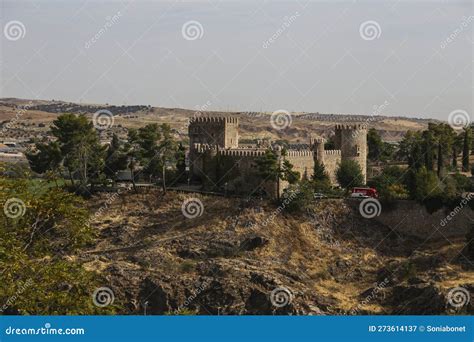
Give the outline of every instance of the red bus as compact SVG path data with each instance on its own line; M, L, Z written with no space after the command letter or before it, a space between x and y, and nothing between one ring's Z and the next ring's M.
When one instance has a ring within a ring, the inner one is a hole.
M376 189L374 188L370 188L354 187L352 190L351 196L349 197L362 198L368 198L366 197L378 198L378 194Z

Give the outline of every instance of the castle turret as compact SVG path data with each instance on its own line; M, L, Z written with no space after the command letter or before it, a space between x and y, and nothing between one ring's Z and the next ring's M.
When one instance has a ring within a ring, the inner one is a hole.
M311 149L314 153L314 160L324 164L324 160L325 150L324 151L325 139L323 138L310 138L310 147Z
M367 166L367 126L363 124L354 124L352 125L336 125L335 130L335 141L336 149L341 149L341 160L354 160L360 165L364 179L364 183L366 182Z

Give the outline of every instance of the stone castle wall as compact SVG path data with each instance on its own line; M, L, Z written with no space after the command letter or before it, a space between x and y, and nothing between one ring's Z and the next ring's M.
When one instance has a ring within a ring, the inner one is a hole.
M293 151L289 150L284 158L290 162L293 166L293 170L299 172L302 178L310 179L313 173L314 163L314 155L313 151Z
M325 168L328 175L332 184L337 184L336 173L337 168L341 161L341 151L339 150L325 150L324 163Z
M250 191L258 187L255 160L265 154L265 148L253 147L245 148L238 145L239 134L238 129L238 118L196 118L191 120L189 126L191 171L193 176L197 177L204 183L209 182L213 187L231 186L237 191ZM342 160L354 160L360 164L365 179L366 175L367 143L366 138L367 128L363 125L336 125L335 136L336 150L324 150L324 139L311 139L309 148L302 150L288 150L284 158L292 164L295 171L299 172L302 178L310 179L313 174L315 159L323 163L332 183L337 185L336 171Z
M433 213L429 213L425 207L417 202L412 200L402 200L396 201L392 208L382 207L381 213L375 219L393 230L425 240L433 240L450 238L465 237L471 226L474 219L474 211L467 205L462 206L461 204L452 210L445 208L440 209Z

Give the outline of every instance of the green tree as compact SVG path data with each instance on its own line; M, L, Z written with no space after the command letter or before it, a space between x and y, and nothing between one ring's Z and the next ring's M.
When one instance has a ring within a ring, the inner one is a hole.
M348 189L350 187L356 187L364 185L364 179L360 165L356 161L350 160L343 160L340 164L336 172L336 176L339 183L341 187Z
M131 179L134 191L137 192L136 183L136 170L138 162L140 158L140 147L138 143L139 139L138 137L138 133L136 129L129 129L127 135L127 141L124 147L125 154L127 157L128 165L131 175Z
M329 178L327 172L323 163L317 160L316 160L314 164L314 168L312 178L313 181L317 181L328 180Z
M424 166L416 172L415 177L415 188L408 190L412 190L414 198L420 201L423 201L429 198L435 197L441 194L441 184L436 175L433 171L428 171Z
M324 145L324 149L327 150L332 150L336 149L335 139L334 135L332 136L330 136L326 141Z
M383 169L381 174L375 177L370 180L369 185L377 189L378 192L382 198L390 200L394 199L407 198L408 196L408 191L404 183L405 182L406 174L403 169L397 166L388 166Z
M160 127L161 136L162 138L159 144L158 149L159 158L162 176L162 185L163 193L166 194L166 169L168 165L170 165L176 161L175 159L178 146L176 142L171 133L171 127L167 124L162 124Z
M324 164L318 161L315 161L314 166L314 170L311 183L312 183L313 189L316 192L326 192L330 191L331 187L331 183L328 175L325 168Z
M139 152L137 156L143 168L143 172L151 178L157 178L161 174L162 170L160 163L159 156L160 149L159 144L161 136L160 128L158 124L149 124L145 126L138 129L137 142L140 148Z
M113 136L109 146L106 152L105 162L105 166L104 171L107 176L115 180L117 171L123 170L127 168L127 156L124 149L123 144L115 133Z
M293 166L289 161L285 159L282 164L281 167L281 174L280 178L287 181L291 184L295 184L300 178L300 173L294 170L293 171Z
M459 153L463 150L463 145L464 135L461 134L457 135L454 134L451 148L452 150L452 163L451 165L454 171L458 170L457 169L458 163L458 157Z
M35 173L42 174L51 171L55 176L59 175L61 166L62 160L63 159L59 143L56 141L52 142L46 143L39 142L35 144L35 151L26 153L26 156L29 162L30 167Z
M300 178L300 174L293 170L293 165L288 161L283 159L285 154L283 150L280 157L272 150L268 149L262 157L256 158L255 162L257 170L259 177L266 181L270 181L275 183L277 188L276 191L278 201L280 198L280 180L285 180L292 184L296 182Z
M177 149L175 156L176 162L176 167L178 174L178 181L186 180L187 179L186 174L186 150L182 143L180 142Z
M410 169L417 170L425 164L423 153L421 134L418 132L408 131L400 143L397 155L399 159L407 162Z
M96 287L100 286L101 281L95 272L86 271L79 262L65 256L74 254L80 248L92 243L95 235L88 222L89 215L81 198L58 188L48 188L38 192L32 191L28 178L12 179L0 178L0 204L7 209L3 210L0 219L0 299L0 303L6 304L5 314L40 315L91 314L113 313L118 308L114 305L101 309L93 305L91 295ZM8 201L15 200L17 212ZM16 300L9 301L12 297Z
M433 147L434 143L433 132L429 130L425 130L422 134L423 143L424 157L425 155L424 161L425 159L425 166L427 170L432 171L434 168L434 154Z
M51 131L59 144L63 159L63 164L69 172L72 183L75 184L72 175L77 169L79 175L81 184L86 186L91 178L98 178L103 171L104 163L105 147L101 146L99 139L98 134L93 125L85 116L70 114L63 114L53 121Z
M454 137L455 135L454 131L450 125L444 123L440 124L436 124L430 123L428 129L432 131L437 144L437 174L439 178L444 173L445 161L449 151L452 150L452 145L454 141Z
M380 135L378 133L375 128L370 128L367 134L368 157L368 159L375 161L380 159L383 153L384 149L384 144L382 140Z
M462 166L462 171L467 172L469 171L469 160L471 141L472 140L471 133L471 129L472 128L468 127L464 129L463 139Z
M280 208L287 212L292 213L301 212L305 212L307 209L314 201L313 193L311 184L307 181L302 181L297 184L291 184L283 191L280 202Z

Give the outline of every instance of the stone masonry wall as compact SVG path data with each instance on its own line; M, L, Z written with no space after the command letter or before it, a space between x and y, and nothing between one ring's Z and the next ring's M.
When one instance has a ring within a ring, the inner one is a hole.
M461 200L459 205L454 209L443 208L431 214L426 209L423 205L411 200L401 200L396 202L393 207L387 208L382 207L381 214L374 219L396 231L423 239L432 240L459 237L464 237L474 221L474 211L467 205L462 205Z

